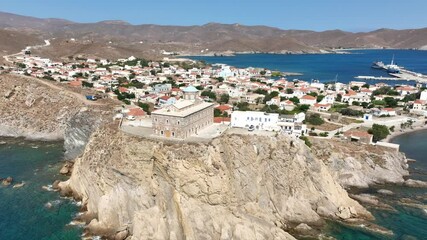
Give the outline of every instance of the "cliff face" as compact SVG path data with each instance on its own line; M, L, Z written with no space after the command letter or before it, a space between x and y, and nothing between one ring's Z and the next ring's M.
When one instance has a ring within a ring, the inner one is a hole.
M315 158L303 143L283 137L225 135L208 144L171 144L132 137L119 132L113 127L107 127L95 132L82 157L76 160L72 177L68 182L61 184L63 189L69 188L82 199L88 210L86 215L97 217L89 223L89 228L96 233L114 233L117 229L128 228L134 239L293 239L285 231L299 223L318 224L323 216L335 218L370 217L369 213L355 201L349 198L345 190L335 181L322 161Z
M369 145L362 144L320 139L314 139L312 149L315 156L326 164L334 178L344 187L357 187L366 188L373 184L394 183L404 183L404 176L409 175L407 161L404 154L393 150Z
M70 91L56 87L53 82L45 84L39 79L15 75L0 75L0 136L19 137L24 137L29 139L46 140L65 140L66 159L73 159L82 153L92 131L98 127L105 119L110 119L108 111L104 110L100 107L88 106L83 102L76 98ZM52 84L55 88L50 87Z

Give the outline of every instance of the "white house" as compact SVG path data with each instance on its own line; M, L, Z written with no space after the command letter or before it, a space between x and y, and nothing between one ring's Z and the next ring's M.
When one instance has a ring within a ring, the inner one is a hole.
M329 94L325 96L319 104L333 104L335 100L335 96L331 94Z
M281 110L292 111L294 110L296 106L295 105L292 101L288 100L284 100L286 101L283 101L279 103L279 107Z
M427 101L427 90L423 90L425 91L422 91L420 96L420 100L425 101Z
M317 102L317 98L309 95L305 95L298 100L300 100L300 104L304 104L312 106L313 105Z
M293 136L299 137L308 133L307 127L303 122L305 119L305 114L303 113L298 113L300 114L290 115L281 115L277 124L281 128L282 132L291 135L295 135Z
M273 113L269 113L250 111L234 111L231 115L231 126L241 128L253 128L259 130L266 130L271 131L278 130L277 121L278 123L279 114Z
M413 110L427 110L427 100L415 100L414 104L413 105Z

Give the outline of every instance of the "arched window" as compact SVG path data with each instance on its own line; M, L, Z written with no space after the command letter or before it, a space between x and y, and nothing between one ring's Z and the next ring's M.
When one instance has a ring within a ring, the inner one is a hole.
M159 134L163 135L164 134L163 130L159 132L161 133Z

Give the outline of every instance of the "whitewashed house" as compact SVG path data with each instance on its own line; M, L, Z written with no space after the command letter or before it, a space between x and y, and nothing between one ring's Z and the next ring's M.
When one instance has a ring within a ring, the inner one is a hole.
M251 128L259 130L275 131L279 129L277 125L279 114L273 113L269 113L250 111L234 111L231 115L231 126L239 128L247 128L247 129Z

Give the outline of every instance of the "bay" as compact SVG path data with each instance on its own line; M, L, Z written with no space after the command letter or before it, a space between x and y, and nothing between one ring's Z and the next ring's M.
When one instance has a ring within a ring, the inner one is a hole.
M253 67L263 68L285 72L295 72L303 74L302 76L289 76L288 79L291 80L295 78L309 81L312 79L316 79L322 82L334 81L337 76L339 82L347 83L351 81L355 81L354 77L359 76L389 76L385 71L371 68L373 61L382 61L386 64L390 63L394 56L395 63L406 68L406 69L420 73L427 74L427 51L413 50L352 50L347 54L246 54L238 54L234 56L193 56L188 58L196 60L203 60L210 64L221 63L240 68ZM412 84L415 82L399 81L389 82L389 84ZM365 81L371 84L378 81Z

